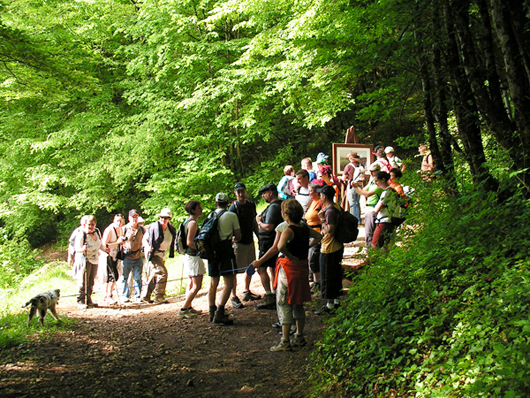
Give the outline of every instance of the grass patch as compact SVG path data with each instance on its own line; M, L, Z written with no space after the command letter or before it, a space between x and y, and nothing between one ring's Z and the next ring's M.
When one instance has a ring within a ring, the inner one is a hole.
M69 330L76 321L68 318L61 314L59 305L58 315L61 322L56 322L49 314L45 318L45 327L41 327L36 316L28 328L27 323L29 308L21 308L29 299L38 294L53 289L60 288L62 298L69 292L75 292L76 284L68 274L69 268L65 262L52 262L35 271L22 280L16 288L0 289L0 349L8 348L22 343L27 340L51 335L59 331Z

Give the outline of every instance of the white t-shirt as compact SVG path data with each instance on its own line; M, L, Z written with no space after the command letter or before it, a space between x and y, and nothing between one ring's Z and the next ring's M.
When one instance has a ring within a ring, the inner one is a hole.
M305 187L300 186L297 191L296 197L295 197L298 202L300 203L303 208L305 214L307 211L311 202L311 199L309 195L309 191L308 188L303 188Z
M396 168L401 169L403 163L401 159L396 156L390 157L386 156L389 161L392 167L392 168Z
M226 211L218 220L219 236L221 240L225 240L233 235L234 230L240 229L239 220L236 213ZM218 213L224 209L216 209L215 211Z

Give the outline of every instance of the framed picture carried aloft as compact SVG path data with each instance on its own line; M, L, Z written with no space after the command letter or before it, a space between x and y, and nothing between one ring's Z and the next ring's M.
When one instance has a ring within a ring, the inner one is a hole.
M374 161L373 150L373 145L333 143L332 145L333 163L333 171L336 176L342 176L345 166L349 163L348 154L352 151L357 152L358 155L361 161L361 165L367 170L370 164Z

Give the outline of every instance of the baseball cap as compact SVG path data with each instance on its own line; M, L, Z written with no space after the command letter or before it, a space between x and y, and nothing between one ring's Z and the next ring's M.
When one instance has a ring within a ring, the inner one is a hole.
M134 209L133 209L129 211L129 217L135 216L139 216L138 212Z
M220 203L228 203L229 199L227 194L222 192L219 193L218 192L215 198L215 202Z
M390 153L394 153L394 148L390 146L389 146L385 148L385 152L386 154Z
M326 185L320 188L317 188L317 192L322 193L323 193L328 197L334 197L336 192L334 188L328 185Z
M234 191L242 190L246 189L246 187L244 183L242 182L237 182L234 187Z

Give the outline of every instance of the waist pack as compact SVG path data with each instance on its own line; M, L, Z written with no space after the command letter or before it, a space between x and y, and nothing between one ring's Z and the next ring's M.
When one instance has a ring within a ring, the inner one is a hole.
M221 241L219 234L218 222L220 217L227 211L223 210L219 212L213 211L209 215L204 221L197 236L195 237L194 242L197 250L197 254L200 258L209 260L210 261L214 259L216 254L216 248Z

